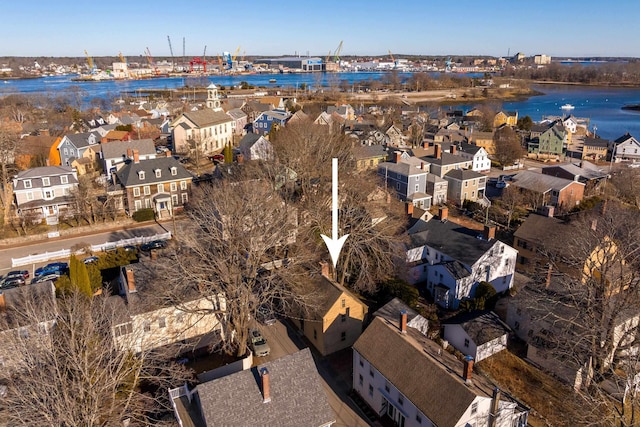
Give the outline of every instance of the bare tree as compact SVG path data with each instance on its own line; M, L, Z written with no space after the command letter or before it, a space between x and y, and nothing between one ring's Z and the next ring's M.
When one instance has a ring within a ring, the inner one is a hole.
M495 143L494 159L504 166L511 165L524 156L524 150L520 142L520 139L516 132L511 128L507 126L503 126L496 131L494 135L494 145Z
M118 322L112 306L106 296L88 298L76 292L60 298L34 298L31 293L23 292L20 305L6 310L3 320L3 343L6 366L0 373L0 378L8 388L3 400L4 417L8 425L37 426L47 425L68 426L117 426L129 419L130 425L149 425L148 413L167 406L166 387L179 385L188 378L186 370L178 364L165 362L160 351L135 354L120 349L113 338L113 328ZM158 390L158 395L142 391L141 387L146 384L145 388Z
M523 195L519 189L513 186L509 186L504 189L500 199L502 207L506 210L507 214L507 228L509 229L514 214L517 209L522 205L524 200Z
M629 203L637 208L640 208L640 170L632 168L622 168L613 174L612 175L611 183L615 191L618 198L627 203Z
M3 209L3 225L7 225L10 220L10 214L13 198L12 182L9 175L10 165L15 163L15 157L19 139L19 131L20 127L16 122L0 121L0 187L0 199Z

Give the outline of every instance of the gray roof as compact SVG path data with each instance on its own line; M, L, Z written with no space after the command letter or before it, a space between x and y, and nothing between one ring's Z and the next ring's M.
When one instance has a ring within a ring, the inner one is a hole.
M247 117L247 114L239 108L235 108L228 111L227 110L227 115L228 115L234 120L242 119Z
M0 323L0 329L4 330L22 326L26 326L34 322L33 314L33 307L38 307L37 319L41 321L54 319L56 307L55 288L52 281L46 281L38 283L9 289L4 289L0 291L4 298L4 308L0 313L1 322Z
M460 150L464 152L469 154L474 155L483 148L474 144L470 144L465 142L461 142L460 145Z
M127 187L151 184L181 180L192 180L192 176L174 157L162 157L153 159L143 160L138 163L131 162L125 166L116 173L119 181L123 186ZM139 177L139 171L145 171L145 177L142 181ZM161 177L156 177L155 172L156 169L161 169ZM177 171L176 175L171 174L171 167L176 167Z
M270 110L262 112L261 116L270 116L275 119L278 120L286 120L292 115L288 112L283 110L274 109L276 110Z
M423 349L419 342L413 342L411 333L401 334L396 326L377 316L352 347L363 357L438 427L453 427L461 419L476 397L483 394L473 386L467 386L457 372L450 370L442 363L429 355L427 349ZM446 358L450 356L444 352L442 356ZM460 369L463 362L458 362Z
M239 144L239 148L243 150L245 150L251 148L261 137L261 135L249 132L242 138Z
M525 170L520 172L513 176L513 186L540 193L544 193L553 190L561 190L575 182L575 181ZM585 184L579 183L581 185Z
M471 276L471 272L460 262L455 260L453 261L449 261L442 263L443 267L450 273L452 277L458 280Z
M611 141L607 139L599 138L584 137L583 144L585 146L607 148L611 145Z
M445 173L445 177L463 181L485 177L485 175L479 173L472 170L455 169Z
M420 169L415 166L402 162L401 163L383 162L378 164L378 170L386 170L390 171L406 176L425 175L429 172Z
M468 163L472 161L456 154L452 154L445 152L441 152L441 158L437 158L433 156L422 157L421 159L429 163L439 165L452 165L462 163Z
M570 164L563 164L545 167L542 168L542 173L546 175L557 176L557 171L563 172L567 175L571 175L575 178L579 178L581 182L594 179L600 179L604 178L609 174L605 171L592 167L582 167L580 165Z
M119 141L113 141L101 144L102 155L103 159L121 158L127 155L127 148L132 150L137 149L140 155L147 155L156 154L155 145L152 139L141 139L143 140Z
M206 425L212 426L322 426L335 421L335 416L330 406L309 348L261 365L201 384L196 387ZM271 401L264 404L260 373L263 368L267 368L269 373L270 393Z
M375 144L377 145L358 145L353 147L352 151L353 155L356 160L361 159L366 159L376 157L387 156L387 151L385 146Z
M629 133L627 133L623 135L615 140L614 141L615 144L618 145L632 138L635 138Z
M78 181L74 174L74 168L67 166L46 166L44 167L38 167L19 172L15 177L17 181L14 181L14 190L20 190L25 189L24 182L26 180L31 180L31 188L43 188L42 179L44 177L49 177L50 186L67 185L61 183L61 176L67 176L68 184L77 184Z
M182 115L198 127L207 127L224 123L229 123L234 120L225 113L221 111L216 111L206 108L201 110L186 112Z
M447 221L443 222L437 219L431 219L425 223L421 229L425 230L411 235L412 247L416 247L427 245L470 267L495 244L496 240L487 241L477 237L483 233L478 230L473 230L451 221Z
M68 134L64 136L73 143L76 148L83 148L100 143L101 135L96 131L91 131L93 132L82 133ZM96 144L89 144L88 139L91 134L95 135Z
M503 322L499 318L496 313L490 311L486 312L467 312L449 319L444 322L446 324L459 324L476 345L481 345L489 342L510 332L510 328Z
M532 213L526 218L514 233L514 237L530 242L543 245L557 240L559 236L559 231L568 228L567 223L557 218Z

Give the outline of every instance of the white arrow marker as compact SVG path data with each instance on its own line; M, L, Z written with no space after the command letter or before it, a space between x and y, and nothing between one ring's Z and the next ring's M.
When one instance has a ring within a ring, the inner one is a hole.
M341 250L346 239L350 235L346 234L338 239L338 159L333 157L332 162L332 236L321 235L328 249L335 269Z

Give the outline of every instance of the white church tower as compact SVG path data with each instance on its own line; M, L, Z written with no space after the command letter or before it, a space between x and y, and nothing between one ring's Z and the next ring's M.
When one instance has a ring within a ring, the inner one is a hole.
M207 99L206 104L207 108L213 109L215 111L222 111L221 104L218 93L218 88L212 82L207 88Z

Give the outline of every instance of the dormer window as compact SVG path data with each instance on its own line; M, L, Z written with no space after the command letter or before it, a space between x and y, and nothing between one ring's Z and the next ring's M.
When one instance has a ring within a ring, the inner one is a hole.
M140 180L144 180L145 178L145 172L143 171L139 171L138 174L138 176Z
M32 188L32 183L30 179L26 180L24 180L24 187L27 188Z
M61 184L68 184L68 177L65 175L64 175L60 177L61 181Z
M161 176L161 169L155 169L154 172L155 172L155 176L156 178L160 178Z
M45 186L50 186L50 178L48 177L43 177L42 180L42 185Z
M175 176L176 174L177 176L177 168L175 167L171 167L171 175Z

